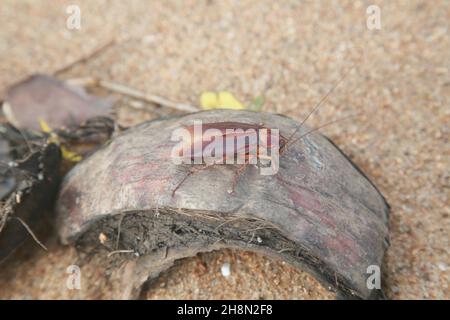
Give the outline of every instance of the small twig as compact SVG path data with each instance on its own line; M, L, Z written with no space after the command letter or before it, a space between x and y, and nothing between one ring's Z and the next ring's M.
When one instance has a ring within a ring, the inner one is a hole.
M253 241L255 234L255 232L252 232L252 235L250 239L247 243L249 244Z
M117 250L119 246L119 242L121 233L121 226L124 216L124 215L123 213L120 217L118 225L118 229L116 242L115 249Z
M260 225L252 229L245 230L245 232L253 232L261 230L270 229L276 229L276 228L265 223L261 223Z
M130 87L114 82L95 78L91 77L86 77L82 78L76 78L67 80L67 82L73 85L86 86L97 86L107 90L133 98L139 100L149 103L154 104L173 109L181 111L190 112L195 112L200 110L199 108L188 104L179 103L171 101L167 99L150 93L146 93Z
M128 87L124 85L109 81L99 80L98 83L99 86L111 91L132 97L136 99L145 101L150 103L154 103L166 107L182 111L191 112L199 111L198 108L191 105L180 103L174 102L162 97L152 94L142 92L133 88Z
M213 231L217 233L220 228L227 224L243 219L246 219L242 217L235 217L225 221L217 226Z
M11 209L8 208L8 204L7 201L3 203L0 202L0 211L3 211L3 213L4 214L0 215L0 232L1 232L6 224L7 221L10 213L11 213Z
M87 55L81 57L65 66L54 71L54 75L57 75L65 72L73 67L78 64L83 63L84 63L90 59L91 59L98 55L110 47L114 44L115 44L115 39L111 39L111 40L101 46L96 48L92 52Z
M220 238L216 240L213 244L213 246L219 243L220 242L226 240L224 238Z
M278 251L278 253L282 254L280 253L295 251L295 249L293 248L285 248Z
M17 217L12 217L15 219L19 221L24 227L32 237L37 244L46 251L48 251L47 247L41 242L33 232L31 229L21 218Z
M158 108L152 107L151 109L147 107L146 103L145 105L141 100L137 100L135 99L128 102L127 106L137 110L151 113L155 113L159 115L163 115L164 114L163 110Z
M108 253L107 257L110 257L115 254L124 253L134 253L134 250L117 250L113 251L109 253Z

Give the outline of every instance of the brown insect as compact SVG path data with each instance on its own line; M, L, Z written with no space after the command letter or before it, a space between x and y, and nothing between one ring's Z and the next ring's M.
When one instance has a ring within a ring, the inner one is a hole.
M219 144L219 148L215 147L215 153L221 155L221 162L226 163L230 163L239 158L244 159L246 164L251 162L253 156L251 150L256 151L256 157L262 156L261 148L271 148L273 140L272 130L263 124L252 124L237 122L215 122L211 123L202 124L202 132L199 136L195 134L195 125L186 126L185 128L193 138L187 148L192 150L190 159L194 164L202 163L206 163L204 156L206 149L210 143L210 139L206 137L206 133L210 130L215 130L219 133L215 135L215 139L222 139L222 141L235 141L239 139L245 143L240 145L233 143L232 145L225 143ZM278 140L279 148L282 149L288 141L284 136L280 135ZM197 142L202 146L196 150L194 146ZM262 135L266 137L265 141L261 139ZM264 134L260 131L265 130ZM252 135L255 139L252 141Z
M205 151L210 143L209 137L205 139L205 133L209 130L215 130L222 139L222 141L233 141L231 146L224 143L219 144L219 148L215 148L216 155L220 155L214 159L220 159L219 164L230 164L241 163L236 170L233 177L232 186L230 193L233 194L236 186L239 175L244 171L249 164L257 164L260 160L264 160L272 165L274 162L273 154L268 155L267 150L273 150L275 137L272 133L273 129L267 127L263 124L253 124L237 122L216 122L212 123L202 124L202 131L200 135L195 135L195 125L184 126L191 138L183 148L191 151L189 159L194 165L199 164L203 165L202 167L191 169L185 177L178 184L172 192L172 198L189 176L196 172L207 168L219 162L207 163L204 158ZM316 105L294 131L287 138L281 134L276 137L278 150L277 155L279 157L286 151L289 145L294 143L311 133L332 124L346 119L355 117L360 114L352 115L328 122L318 127L311 129L294 140L293 139L306 121L323 103L336 88L345 78L348 72L343 75L343 76L327 93ZM253 132L258 139L246 139L249 135L249 131ZM244 143L240 145L234 142L239 139L243 139ZM262 136L267 137L266 141L260 137ZM195 145L200 146L195 149ZM260 135L263 130L264 134Z
M191 170L175 188L172 193L172 196L186 180L191 175L198 170L202 170L214 164L240 164L236 170L233 179L231 193L233 193L239 176L249 164L257 164L260 160L273 161L273 154L267 154L267 150L273 150L275 137L272 133L272 129L268 128L262 124L252 124L237 122L217 122L202 124L201 135L195 134L195 125L191 125L184 127L192 138L183 146L184 150L190 150L190 156L186 157L194 164L204 164L198 169L196 168ZM214 141L221 140L221 143L217 144L214 150L214 162L208 161L205 156L211 139L205 135L211 130L215 130ZM282 135L276 136L276 146L274 146L279 148L278 152L283 149L288 140ZM235 143L240 140L243 143ZM195 148L196 143L199 147Z
M234 193L239 175L244 172L247 166L251 164L256 164L264 160L272 165L274 162L274 153L268 154L266 150L273 150L274 146L278 148L278 158L287 150L288 145L294 143L312 132L348 117L329 122L323 125L310 130L293 141L294 135L300 130L301 126L306 119L302 123L288 138L280 134L276 138L276 144L272 143L275 137L272 133L273 129L267 127L263 124L252 124L237 122L219 122L202 124L202 132L199 136L194 134L195 129L193 125L185 126L185 128L190 134L192 138L184 148L191 151L189 159L192 164L203 165L202 167L196 167L190 170L186 176L178 184L172 192L172 197L190 175L216 164L240 164L237 168L233 177L232 186L230 193ZM215 156L216 162L208 163L204 157L206 149L210 143L210 139L205 139L204 133L211 129L217 130L221 133L214 139L222 138L222 141L233 141L232 145L225 143L218 144L219 148L215 148ZM245 142L241 145L234 143L238 138ZM257 139L250 138L252 132ZM195 148L195 143L199 144L200 148ZM261 136L267 137L264 142ZM263 134L260 133L264 130Z

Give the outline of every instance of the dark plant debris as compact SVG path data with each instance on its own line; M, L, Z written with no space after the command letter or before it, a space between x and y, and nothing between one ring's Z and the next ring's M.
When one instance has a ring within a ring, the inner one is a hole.
M28 238L32 237L39 245L43 246L33 232L45 221L44 216L51 211L58 188L60 179L60 166L61 156L59 147L55 144L48 143L46 135L39 135L25 131L20 131L8 124L0 124L0 259L0 264Z

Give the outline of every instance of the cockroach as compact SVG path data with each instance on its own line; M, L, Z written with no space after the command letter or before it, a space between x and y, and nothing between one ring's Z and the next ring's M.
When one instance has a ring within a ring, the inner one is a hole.
M181 144L179 148L190 151L190 155L187 159L193 164L199 164L204 166L190 170L174 189L171 196L174 196L176 192L186 180L190 176L197 171L205 169L216 164L231 164L240 163L234 174L230 193L233 194L236 186L238 177L246 168L250 164L257 164L259 160L264 160L272 165L275 159L273 154L267 154L267 150L273 150L274 135L272 135L273 129L266 127L263 123L253 124L238 122L216 122L203 124L202 123L200 135L195 134L195 124L183 127L189 134L191 138ZM337 119L310 130L294 140L293 139L295 135L300 129L302 125L307 119L317 108L316 106L287 139L281 132L276 140L276 144L279 158L287 149L288 145L296 142L310 133L334 123L354 116ZM210 162L206 161L204 155L206 150L211 142L209 138L205 138L205 133L209 130L216 130L215 139L222 138L222 143L219 147L214 149L215 153L214 162ZM244 144L240 146L234 142L239 139L243 139ZM250 137L252 132L257 139L246 139L246 137ZM266 142L261 139L262 135L267 137ZM232 141L231 146L223 141ZM265 134L260 134L263 129ZM198 144L198 148L194 147Z
M173 197L180 186L185 182L188 177L198 170L202 170L216 164L240 164L236 170L233 179L231 193L233 193L236 185L238 176L244 171L247 165L251 164L255 164L260 160L272 161L272 155L267 155L267 152L262 152L263 147L267 151L268 149L272 150L273 146L273 140L272 129L266 127L263 123L256 124L252 124L237 122L217 122L202 124L200 135L196 134L195 124L183 127L192 138L180 145L181 149L191 151L187 160L194 164L204 164L198 169L192 169L175 188L172 193ZM209 130L215 130L216 134L213 139L222 139L222 143L217 146L219 147L214 149L215 154L213 162L209 162L204 156L207 149L210 143L210 139L204 137ZM277 144L278 152L282 150L288 141L281 133L276 140ZM242 138L243 144L239 145L235 142ZM261 136L267 137L266 141L262 141ZM223 143L227 141L232 141L233 144Z
M234 141L240 137L248 135L247 131L252 129L256 133L256 137L260 137L260 131L264 129L267 133L267 138L266 145L263 146L265 150L272 149L272 142L273 136L270 134L273 129L266 127L263 123L253 124L237 122L216 122L210 123L202 124L202 131L200 135L195 135L195 125L190 125L184 127L193 139L189 139L188 145L181 145L183 150L191 150L189 160L194 164L203 164L203 168L190 170L188 173L172 191L172 197L189 176L198 170L202 170L212 165L217 164L217 162L209 163L205 163L204 153L210 141L204 138L204 133L209 130L218 130L219 134L223 141L231 140ZM231 148L227 148L227 144L222 144L222 147L215 150L219 154L220 164L232 164L235 159L244 163L237 168L233 177L232 186L229 193L233 194L236 186L238 177L246 168L250 164L254 164L259 160L263 159L273 164L273 155L261 154L261 140L250 142L249 140L245 140L244 144L240 149L234 142ZM278 156L280 157L287 149L289 145L298 141L311 133L334 123L358 116L359 114L352 115L331 121L312 129L295 139L294 137L308 119L328 98L333 92L343 81L349 73L354 67L347 71L321 99L307 115L296 129L287 138L280 133L278 141ZM256 154L252 155L250 150L256 151ZM197 144L200 148L194 148Z

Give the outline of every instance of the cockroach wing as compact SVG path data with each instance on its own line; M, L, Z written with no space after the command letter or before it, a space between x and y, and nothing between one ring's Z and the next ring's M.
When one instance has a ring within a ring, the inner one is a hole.
M65 177L57 205L60 239L66 244L90 240L98 242L98 233L103 232L111 242L102 245L112 251L118 248L129 250L141 258L133 262L136 267L134 280L126 283L131 291L136 290L146 279L155 277L175 260L201 252L228 247L255 251L282 259L299 268L307 270L325 285L348 297L373 298L380 294L379 287L372 284L374 266L380 267L388 244L388 206L381 194L362 172L329 140L318 132L311 133L291 145L279 157L279 168L271 175L262 175L259 167L248 165L236 176L237 165L176 165L170 160L171 149L174 145L170 140L172 132L178 128L191 125L197 120L210 124L217 122L264 123L266 127L280 130L280 134L287 137L298 127L298 123L284 116L266 113L257 113L246 111L215 110L190 114L185 116L144 123L117 136L107 145L80 163ZM235 193L228 192L237 178ZM310 129L306 127L299 130L298 137ZM117 239L119 224L122 231ZM180 184L176 193L171 192Z

